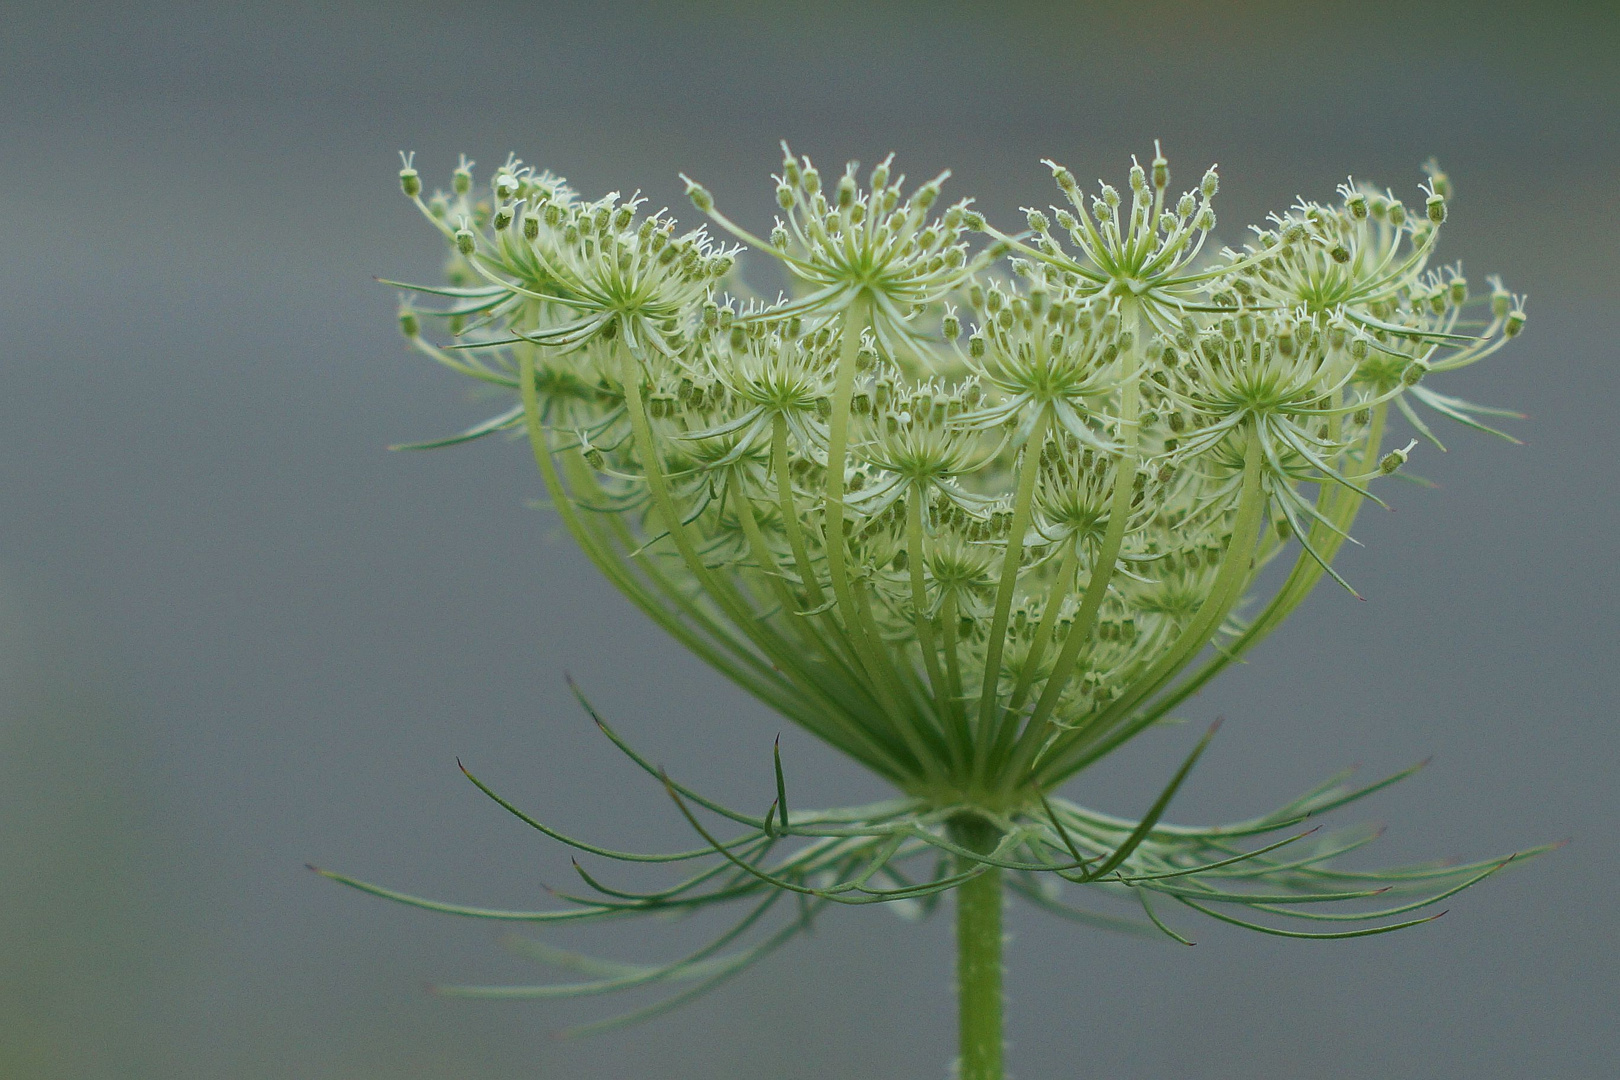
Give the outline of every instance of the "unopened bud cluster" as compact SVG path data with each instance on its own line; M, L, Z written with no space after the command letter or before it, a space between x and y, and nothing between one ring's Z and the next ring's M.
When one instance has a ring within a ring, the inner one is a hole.
M468 434L527 425L555 506L601 570L673 635L766 702L915 794L1004 805L1070 775L1160 717L1182 674L1215 641L1217 668L1277 625L1330 566L1371 483L1403 467L1413 447L1385 448L1392 409L1430 436L1417 406L1476 427L1488 412L1432 389L1435 378L1487 357L1524 327L1523 301L1494 282L1486 295L1433 259L1452 187L1435 169L1415 211L1386 191L1351 182L1329 203L1304 202L1272 218L1240 249L1214 246L1216 170L1179 194L1163 154L1130 169L1125 190L1084 191L1068 169L1049 161L1062 206L1024 211L1025 232L1000 233L966 200L940 206L944 175L910 188L887 159L863 176L853 163L831 179L784 147L769 238L755 237L724 216L707 188L688 180L691 202L719 228L786 271L791 291L765 303L734 276L737 252L617 194L587 202L559 179L509 159L479 191L464 159L446 192L427 197L408 158L399 182L448 242L448 287L448 347L423 339L410 309L400 323L417 347L466 375L515 390L513 410ZM1271 600L1239 608L1262 567L1286 555L1294 566Z

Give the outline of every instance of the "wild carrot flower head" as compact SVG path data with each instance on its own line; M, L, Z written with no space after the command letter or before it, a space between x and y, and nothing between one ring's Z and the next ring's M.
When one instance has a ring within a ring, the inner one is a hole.
M1129 169L1126 194L1105 183L1088 196L1065 167L1048 162L1066 205L1026 212L1027 232L1000 233L965 199L935 214L945 174L909 191L890 159L828 179L784 146L772 235L759 239L726 218L705 188L688 180L691 201L721 229L786 270L789 292L766 304L736 274L739 253L615 193L589 202L557 178L509 159L478 194L464 162L447 192L428 196L408 159L400 184L446 242L449 284L411 288L448 306L401 314L411 345L452 369L512 393L510 408L439 446L517 427L526 431L554 508L600 572L679 642L767 705L895 784L899 798L870 808L790 814L779 761L774 805L763 817L723 809L666 779L672 795L735 879L712 895L695 883L636 902L648 910L794 891L808 903L923 902L992 866L1022 875L1035 902L1061 907L1034 875L1163 895L1205 910L1211 902L1300 917L1291 900L1359 899L1369 878L1329 871L1325 860L1359 839L1292 837L1250 852L1231 845L1361 794L1336 782L1251 823L1204 830L1157 825L1186 767L1140 822L1120 822L1047 794L1155 723L1278 626L1326 573L1373 486L1402 468L1414 445L1391 439L1392 410L1433 439L1412 403L1476 428L1495 413L1433 389L1432 382L1492 354L1524 327L1524 302L1498 285L1479 295L1456 267L1431 269L1452 186L1434 167L1414 209L1388 192L1349 182L1332 203L1303 202L1256 229L1246 246L1211 251L1217 172L1174 195L1164 154ZM1406 871L1375 886L1457 888L1496 868L1496 863ZM717 841L690 808L695 802L745 827L742 840ZM787 836L809 845L773 864L767 853ZM1256 594L1264 567L1286 561L1270 592ZM943 858L919 880L898 866ZM585 901L587 912L614 913L620 900ZM437 316L449 338L421 329Z

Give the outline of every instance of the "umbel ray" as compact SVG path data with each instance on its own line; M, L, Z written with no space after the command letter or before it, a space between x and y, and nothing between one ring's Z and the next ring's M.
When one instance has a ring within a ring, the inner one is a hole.
M450 988L463 996L549 998L666 985L667 997L584 1031L641 1020L732 978L838 905L888 904L922 915L956 892L964 1078L1001 1077L1001 911L1004 892L1081 923L1184 942L1188 913L1295 939L1349 938L1405 929L1438 917L1438 903L1543 847L1483 861L1350 870L1341 860L1378 836L1364 827L1327 831L1315 819L1415 772L1357 786L1343 773L1268 814L1216 828L1173 825L1163 815L1215 730L1207 732L1137 821L1100 814L1054 794L1060 785L1155 724L1275 630L1325 576L1350 589L1333 564L1373 486L1398 476L1435 416L1492 434L1506 411L1474 405L1433 386L1512 341L1525 325L1523 302L1492 277L1485 292L1433 258L1451 198L1450 180L1431 163L1417 206L1352 179L1327 203L1301 201L1229 247L1214 242L1216 169L1178 195L1162 153L1092 195L1052 161L1060 206L1026 210L1023 230L998 230L968 199L940 207L945 174L910 189L886 158L862 178L853 162L833 180L783 146L775 227L763 238L736 225L694 181L687 191L712 224L687 230L637 196L587 200L559 178L509 158L479 190L464 159L447 191L427 195L408 157L400 185L447 246L445 284L409 285L399 324L415 351L510 398L505 410L430 449L509 431L528 441L554 512L602 574L672 637L757 699L893 784L895 797L873 805L810 811L791 803L779 753L773 802L762 813L727 808L663 774L580 700L607 736L667 794L695 837L690 850L650 855L601 847L541 823L469 771L471 782L524 823L588 858L554 910L502 911L427 900L323 870L327 877L404 904L484 919L553 924L735 907L736 924L706 946L673 962L642 966L589 958L525 940L521 950L573 976L542 985ZM613 885L599 861L669 864L670 883L648 892ZM779 263L788 286L773 298L738 275L742 253ZM1129 902L1134 918L1077 901L1108 894Z

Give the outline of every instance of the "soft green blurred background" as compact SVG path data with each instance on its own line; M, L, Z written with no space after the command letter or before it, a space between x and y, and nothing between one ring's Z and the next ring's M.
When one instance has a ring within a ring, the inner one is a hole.
M391 907L312 877L307 860L449 899L532 907L569 867L459 778L457 755L526 806L575 832L637 848L682 841L666 800L608 749L566 695L567 669L654 759L716 795L765 806L776 720L643 624L527 500L538 490L520 449L492 441L429 456L388 455L387 443L445 433L483 414L461 385L404 352L376 274L423 279L436 272L437 242L397 193L395 150L413 148L431 185L466 151L487 169L510 150L567 175L586 192L639 188L686 213L675 171L700 176L746 224L768 225L779 136L828 165L894 151L913 178L954 167L952 185L1002 222L1053 196L1041 156L1114 180L1158 136L1183 182L1219 160L1223 235L1300 195L1326 198L1349 171L1415 195L1419 161L1437 153L1459 188L1442 255L1531 293L1529 331L1500 358L1449 384L1468 398L1527 409L1526 448L1459 433L1448 456L1422 449L1412 466L1442 489L1397 488L1395 515L1369 513L1344 566L1369 603L1324 588L1279 637L1186 710L1230 720L1174 810L1181 819L1240 815L1269 806L1352 760L1386 771L1436 753L1436 765L1366 809L1391 823L1380 857L1482 856L1569 835L1574 845L1454 900L1447 919L1395 938L1325 944L1275 941L1193 922L1194 951L1100 935L1015 908L1009 949L1012 1061L1021 1077L1615 1077L1620 1071L1616 666L1616 256L1620 249L1620 19L1613 4L666 5L426 3L31 5L11 2L0 16L0 156L10 211L0 217L0 1077L35 1078L939 1078L952 1051L949 925L846 912L707 1000L644 1027L579 1044L549 1034L627 1002L480 1004L432 998L426 980L502 981L540 974L499 948L501 931ZM1066 792L1106 810L1138 811L1190 735L1155 731ZM782 740L800 805L873 796L876 784L791 729ZM630 959L672 955L705 928L670 923L554 935Z

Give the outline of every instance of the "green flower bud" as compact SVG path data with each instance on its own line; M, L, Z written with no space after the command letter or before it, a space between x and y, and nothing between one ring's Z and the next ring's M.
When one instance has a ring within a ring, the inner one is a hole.
M1408 461L1410 451L1416 445L1415 440L1408 443L1406 447L1393 449L1379 461L1379 471L1384 475L1389 475L1395 472Z
M683 176L682 178L686 183L686 193L696 209L703 213L710 213L714 207L714 203L711 193L701 185Z
M419 175L413 166L414 152L408 154L401 152L402 167L399 173L399 179L403 193L408 197L415 198L421 193L421 183Z
M408 339L414 339L419 336L420 328L418 317L415 311L408 307L401 306L398 313L398 320L401 333Z
M1512 298L1499 279L1493 277L1488 279L1493 287L1491 298L1491 308L1493 316L1498 319L1505 318L1511 309Z
M1526 316L1521 302L1515 305L1508 315L1503 329L1506 336L1510 338L1515 337L1523 330L1526 320Z
M873 192L882 191L888 187L892 155L876 166L871 173L870 187Z
M456 194L465 195L470 191L472 184L472 177L471 168L474 163L466 159L465 155L462 155L459 164L452 174L452 187Z
M457 249L463 257L472 255L475 249L475 239L473 233L464 226L454 232L454 241Z

